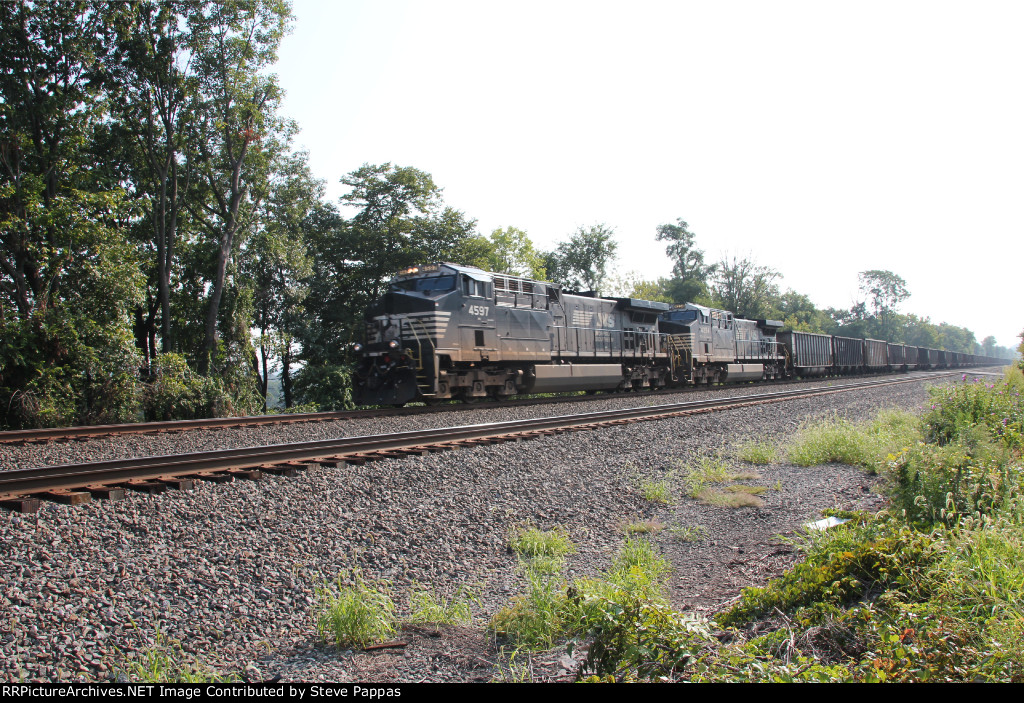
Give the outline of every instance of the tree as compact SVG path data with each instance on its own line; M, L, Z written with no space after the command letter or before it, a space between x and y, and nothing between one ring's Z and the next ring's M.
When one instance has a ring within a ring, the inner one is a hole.
M178 252L178 239L195 159L194 126L197 80L195 73L192 26L203 21L203 4L162 2L127 4L117 26L117 49L110 64L112 109L117 139L109 151L121 157L135 202L144 212L133 228L156 292L148 297L144 320L141 305L135 316L137 344L148 362L154 356L155 318L159 310L161 346L163 353L175 350L171 305L172 277Z
M703 251L695 247L694 242L695 235L689 231L687 222L679 217L676 224L663 224L657 227L657 240L668 242L666 252L673 263L673 277L666 287L674 302L683 303L695 300L707 292L707 279L715 272L715 265L705 265Z
M527 233L514 227L494 229L489 237L490 251L483 268L495 272L540 279L545 277L544 261L541 255L535 248Z
M117 166L102 158L99 144L108 141L104 64L114 45L110 30L124 7L98 2L35 3L0 3L0 190L0 400L3 423L17 426L128 420L134 413L134 380L137 364L127 312L140 298L142 283L135 254L123 235L128 216Z
M778 297L778 288L774 281L782 275L766 266L756 264L749 256L742 259L733 256L723 258L717 267L711 290L716 305L733 312L738 316L751 319L763 318L769 313Z
M307 220L319 204L324 190L324 183L312 176L305 151L281 156L275 166L268 196L264 203L259 227L243 252L240 265L241 277L252 290L254 315L253 325L260 333L257 341L259 361L254 365L265 406L271 369L280 361L285 407L291 407L292 391L291 367L294 362L293 348L301 312L300 307L308 292L307 281L312 273L312 257L305 239Z
M442 202L440 189L429 174L418 169L387 164L377 165L366 164L341 179L351 190L341 199L344 204L359 209L351 219L345 220L334 207L322 205L314 209L304 224L313 262L312 273L307 282L309 292L303 304L305 314L298 331L301 347L300 357L306 364L296 378L297 400L303 403L315 403L324 408L339 407L346 402L338 390L346 384L349 344L363 336L362 315L371 302L383 294L391 277L402 269L425 262L444 261L467 263L467 253L475 257L481 252L480 239L475 233L475 222Z
M872 312L877 324L872 326L872 334L882 339L895 341L895 326L893 322L893 316L901 303L910 297L904 279L890 271L881 270L860 271L859 278L859 286L862 293L868 296Z
M544 262L549 279L573 290L593 291L597 295L605 283L615 257L617 243L614 239L614 230L603 224L599 224L587 228L579 227L569 240L560 244L555 251L544 254Z
M291 8L281 0L237 0L221 4L210 4L201 15L192 16L191 30L199 81L197 102L193 107L197 114L197 185L201 190L198 201L190 201L190 211L212 242L210 285L198 363L201 374L208 375L218 339L218 323L232 259L253 227L260 201L265 197L273 155L285 150L296 127L275 115L282 94L275 77L264 72L275 61L277 49L287 27Z
M827 333L832 321L826 312L818 309L807 295L800 294L790 288L778 298L776 308L770 313L772 317L782 320L786 329L814 333Z
M996 345L996 341L995 337L990 335L984 338L981 343L982 349L982 354L986 356L993 356Z

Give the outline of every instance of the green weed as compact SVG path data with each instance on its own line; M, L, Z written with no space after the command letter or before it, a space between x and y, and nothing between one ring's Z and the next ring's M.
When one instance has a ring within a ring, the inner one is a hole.
M396 631L395 604L386 590L366 584L358 572L353 572L350 585L345 583L343 575L339 575L335 588L326 585L317 590L318 603L313 612L318 634L326 643L331 637L339 648L349 645L363 647L386 639Z
M708 532L707 528L701 525L693 526L675 526L668 528L669 534L675 539L680 541L691 542L700 541L708 537Z
M480 602L477 597L461 588L451 597L446 599L424 589L416 588L409 594L409 607L410 615L406 618L406 622L417 624L450 625L463 625L469 623L472 618L472 605L480 606Z
M672 501L671 487L667 479L658 481L648 481L641 483L640 487L641 493L645 500L663 504L670 504Z
M531 526L519 530L511 541L511 549L521 557L527 559L542 556L561 558L575 551L575 546L569 539L564 529L559 527L544 532L537 527Z
M779 449L777 445L770 440L765 439L763 440L752 440L740 444L737 450L737 456L740 460L759 465L765 465L774 463L778 461L779 453Z
M182 649L179 641L166 639L159 630L156 634L156 644L143 650L137 658L114 667L115 674L121 674L131 682L146 683L225 683L239 680L237 676L219 674L209 669L193 657L191 664L184 662L187 658Z

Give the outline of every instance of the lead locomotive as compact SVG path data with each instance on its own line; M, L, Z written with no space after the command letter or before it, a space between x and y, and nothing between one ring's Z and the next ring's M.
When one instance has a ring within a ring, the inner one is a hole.
M675 384L771 378L785 374L785 352L775 343L779 322L742 320L725 311L689 304L672 308L665 303L628 298L600 298L587 294L570 294L556 284L446 263L412 267L394 278L387 293L366 312L367 344L355 346L361 356L356 374L357 404L398 404L456 398L467 400L507 397L519 393L656 388Z

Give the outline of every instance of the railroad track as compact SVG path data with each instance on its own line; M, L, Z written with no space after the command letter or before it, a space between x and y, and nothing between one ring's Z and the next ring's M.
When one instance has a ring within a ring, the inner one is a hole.
M949 376L960 372L918 372L896 379L876 379L832 386L775 391L766 393L579 414L385 434L174 455L48 466L0 472L0 507L21 512L36 512L42 499L71 504L86 502L95 497L116 500L124 497L127 490L157 493L170 489L191 489L196 481L224 482L239 479L258 480L264 473L288 475L319 466L336 466L342 463L360 464L376 459L402 457L469 446L521 440L544 435L770 403Z
M184 420L5 431L0 431L0 444L19 445L67 441L85 441L105 437L128 434L156 434L273 425L351 420L369 417L403 416L439 412L458 412L478 409L481 405L453 402L432 406L415 406L399 408L381 408L313 413L297 413ZM638 392L622 392L609 394L527 398L502 401L501 406L508 407L557 403L587 402L593 400L605 400L611 397L635 397ZM702 385L642 392L646 397L668 395L726 387ZM801 378L774 382L770 386L777 387L816 380Z

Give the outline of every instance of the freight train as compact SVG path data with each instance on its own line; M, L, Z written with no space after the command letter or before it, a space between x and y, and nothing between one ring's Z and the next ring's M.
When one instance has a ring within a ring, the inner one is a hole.
M366 341L352 347L359 358L355 374L356 402L363 405L400 405L415 401L502 399L516 394L574 391L636 390L688 385L924 369L952 368L1001 363L999 359L864 339L781 330L784 324L773 320L746 320L726 311L693 304L675 305L632 298L605 298L565 291L560 285L448 263L420 265L401 272L391 282L387 293L366 311Z

